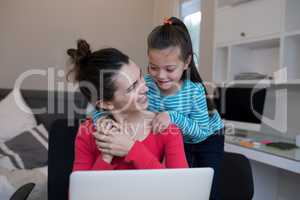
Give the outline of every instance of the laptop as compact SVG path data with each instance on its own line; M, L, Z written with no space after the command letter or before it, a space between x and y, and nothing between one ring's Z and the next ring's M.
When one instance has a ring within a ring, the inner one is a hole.
M148 170L125 170L103 171L81 171L73 172L70 177L69 198L71 200L150 200L208 200L210 193L213 175L213 168L191 168L189 169L170 169Z

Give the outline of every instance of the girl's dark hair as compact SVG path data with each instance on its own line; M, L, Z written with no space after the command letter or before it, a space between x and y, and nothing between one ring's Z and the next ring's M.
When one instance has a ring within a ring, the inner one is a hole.
M202 84L204 88L206 96L207 105L209 111L214 111L215 107L211 99L207 98L207 92L196 66L194 61L193 54L192 39L191 41L190 35L187 28L183 22L179 19L175 17L170 17L169 19L165 20L164 24L156 27L149 35L147 40L148 46L148 53L152 49L164 50L170 47L179 47L180 51L180 58L183 62L187 62L190 56L191 60L187 70L184 71L181 80L189 79L193 82L197 83L197 82Z
M77 49L68 49L67 53L71 58L71 60L74 65L73 69L70 70L67 75L67 80L70 80L70 75L74 75L73 76L74 81L78 82L80 90L90 103L94 103L99 99L107 101L112 100L115 92L117 88L114 83L113 79L117 72L123 65L129 63L129 57L118 50L113 48L107 48L92 52L88 43L84 40L81 39L77 41Z

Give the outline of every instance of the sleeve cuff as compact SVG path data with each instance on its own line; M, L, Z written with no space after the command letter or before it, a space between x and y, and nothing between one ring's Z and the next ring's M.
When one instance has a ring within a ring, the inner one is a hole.
M176 124L175 120L176 116L175 118L176 112L174 111L168 111L168 112L170 119L171 123Z
M110 164L106 162L102 159L101 154L97 159L94 166L94 169L110 170L113 170L115 167L115 165Z

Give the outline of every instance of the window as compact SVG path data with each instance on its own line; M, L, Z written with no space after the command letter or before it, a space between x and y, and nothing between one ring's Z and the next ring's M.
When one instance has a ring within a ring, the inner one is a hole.
M202 15L201 10L201 0L181 0L180 12L181 18L187 27L189 31L192 40L194 55L194 59L197 67L200 61L200 31Z

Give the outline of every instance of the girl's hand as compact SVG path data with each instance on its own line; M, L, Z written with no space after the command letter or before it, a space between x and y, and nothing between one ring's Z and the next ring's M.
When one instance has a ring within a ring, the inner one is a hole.
M135 141L131 136L124 131L119 129L118 131L113 131L115 132L110 131L106 132L106 134L97 132L95 135L96 140L96 144L99 150L104 154L106 154L121 157L126 156L131 149Z
M155 133L159 133L164 131L170 124L171 123L169 115L167 112L161 112L163 113L158 113L155 117L152 122L152 131Z
M106 117L102 117L98 119L97 118L96 125L96 129L98 132L102 132L104 133L112 129L112 128L116 128L118 126L116 122L110 118Z

